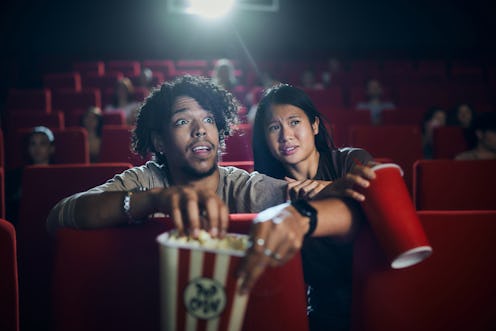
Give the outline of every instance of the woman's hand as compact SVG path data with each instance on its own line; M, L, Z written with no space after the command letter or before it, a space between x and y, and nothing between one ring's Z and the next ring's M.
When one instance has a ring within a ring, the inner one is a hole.
M287 194L288 192L288 199L293 200L300 199L304 199L308 200L313 198L322 190L328 185L332 183L332 181L314 180L309 179L303 180L296 180L289 177L285 177L285 179L288 183Z
M238 274L241 279L241 293L247 293L252 288L259 277L267 266L280 266L287 262L301 249L305 233L308 231L309 224L309 220L305 218L293 207L288 202L265 210L258 214L253 223L250 236L250 246L245 257L241 263Z
M376 178L375 172L370 168L377 163L371 163L368 165L354 165L351 171L344 176L334 181L319 192L317 198L322 197L334 196L337 197L350 197L360 202L365 200L365 196L358 191L357 187L367 188L370 184L370 181Z

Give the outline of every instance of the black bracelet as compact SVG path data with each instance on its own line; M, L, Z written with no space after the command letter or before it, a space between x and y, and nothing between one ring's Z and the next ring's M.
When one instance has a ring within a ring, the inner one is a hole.
M306 200L300 199L294 201L292 201L291 204L302 216L308 217L310 218L308 231L305 233L305 237L310 237L314 232L317 226L317 210L309 204Z

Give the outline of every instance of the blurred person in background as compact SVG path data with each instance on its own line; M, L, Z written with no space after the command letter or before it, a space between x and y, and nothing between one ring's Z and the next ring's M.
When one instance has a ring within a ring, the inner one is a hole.
M216 61L213 69L212 76L212 81L216 84L221 86L230 92L234 92L235 88L239 85L235 73L235 69L233 63L228 59L223 58Z
M461 103L456 106L448 113L447 124L451 126L457 126L461 127L465 129L470 129L473 127L476 116L474 109L469 104L465 103Z
M20 167L10 170L6 173L5 186L6 212L6 218L14 224L17 224L19 205L21 196L22 174L23 176L24 167L28 165L50 165L53 161L52 159L55 152L55 141L53 133L49 128L42 126L37 126L32 129L27 138L27 148L25 151L27 158L27 163Z
M94 163L99 161L101 143L101 139L103 127L103 115L101 110L99 107L91 106L87 110L81 117L81 126L87 130L88 136L87 134L88 140L90 157L90 161Z
M397 109L395 105L392 101L388 100L383 100L384 91L382 85L379 80L375 79L371 79L366 82L365 90L366 100L360 102L355 106L356 110L365 110L370 111L371 121L372 125L380 125L382 122L382 112L385 110L392 110Z
M447 113L447 125L452 126L461 127L464 131L464 136L467 143L470 149L475 148L477 144L478 140L475 134L474 126L477 114L473 107L466 103L462 103L457 105Z
M437 106L433 106L426 111L424 115L421 128L422 132L423 155L425 159L432 159L433 155L433 132L435 128L447 125L446 124L447 116L447 112L443 109Z
M478 115L475 120L473 129L477 140L476 146L472 149L459 154L454 158L457 160L473 160L496 159L496 112L486 112Z
M129 78L125 77L117 81L114 90L113 98L112 103L106 106L104 110L106 112L122 111L125 115L127 124L130 125L134 125L136 121L136 117L137 113L140 103L135 100L134 91L134 86Z

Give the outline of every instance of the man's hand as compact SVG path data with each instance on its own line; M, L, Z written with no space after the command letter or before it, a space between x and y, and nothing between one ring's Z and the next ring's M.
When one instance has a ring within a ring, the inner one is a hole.
M229 216L229 212L227 207L214 191L210 190L200 190L184 186L176 186L168 188L156 190L155 201L156 210L171 216L176 227L180 234L187 234L192 235L196 239L201 228L209 231L212 237L223 236L227 231Z
M292 207L288 202L265 210L258 214L253 223L250 238L250 246L245 257L241 263L238 274L241 279L241 293L248 293L267 266L280 266L287 262L301 249L304 236L308 229L308 219L306 219Z

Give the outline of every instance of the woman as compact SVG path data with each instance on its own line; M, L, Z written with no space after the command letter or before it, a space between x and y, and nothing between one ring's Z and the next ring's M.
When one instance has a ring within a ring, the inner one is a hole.
M325 127L323 117L316 109L307 95L301 90L288 85L278 85L266 92L259 104L254 123L253 132L254 166L256 171L278 178L286 178L290 183L290 194L292 198L312 198L323 189L334 190L337 194L346 196L347 202L353 210L360 212L360 208L356 200L360 201L364 199L363 195L353 189L353 185L368 186L368 180L374 178L373 171L363 165L372 163L372 156L362 149L351 148L337 149ZM308 315L311 330L349 330L352 278L352 238L321 237L305 239L302 252L305 280L308 285Z
M94 163L99 161L101 142L101 138L103 126L103 116L100 107L91 106L81 117L81 126L87 130L88 135L88 139L90 158L90 162Z
M441 127L446 125L447 115L445 110L437 106L432 106L425 112L423 117L422 124L422 135L423 155L425 159L432 159L434 155L433 154L433 133L436 128Z

